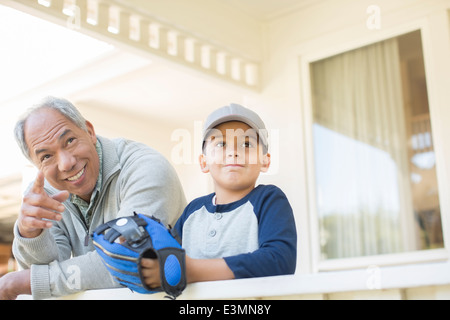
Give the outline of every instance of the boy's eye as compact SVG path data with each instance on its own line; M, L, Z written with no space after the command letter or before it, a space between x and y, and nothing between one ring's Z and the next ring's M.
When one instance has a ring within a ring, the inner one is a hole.
M226 143L224 142L217 142L216 145L216 147L218 147L222 148L226 146Z

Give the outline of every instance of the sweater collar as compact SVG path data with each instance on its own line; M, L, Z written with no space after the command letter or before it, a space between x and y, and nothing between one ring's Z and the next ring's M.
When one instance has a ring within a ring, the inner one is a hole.
M115 146L113 141L102 137L97 135L97 138L100 142L102 149L102 156L103 160L102 169L102 179L104 185L107 180L108 181L110 177L120 171L121 167Z

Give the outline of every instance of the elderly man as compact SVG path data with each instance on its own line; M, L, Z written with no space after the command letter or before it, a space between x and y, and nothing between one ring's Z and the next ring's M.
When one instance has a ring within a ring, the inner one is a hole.
M50 97L32 109L16 124L15 133L17 141L24 154L39 170L35 180L25 193L17 222L14 228L15 237L13 251L18 263L24 270L8 274L0 279L0 299L14 299L20 294L32 294L34 299L39 299L65 295L87 289L109 288L118 286L105 267L101 259L94 250L90 234L98 225L121 216L131 215L135 212L156 216L165 224L173 224L186 205L186 200L176 173L165 158L154 150L142 144L123 139L110 140L96 135L92 124L84 119L77 109L67 100Z

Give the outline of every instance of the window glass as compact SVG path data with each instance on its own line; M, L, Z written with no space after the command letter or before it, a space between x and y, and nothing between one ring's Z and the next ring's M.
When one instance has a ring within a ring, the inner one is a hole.
M443 242L432 130L430 119L420 30L394 38L315 62L311 64L311 78L313 113L314 160L315 164L316 202L322 259L346 258L438 248L443 247Z

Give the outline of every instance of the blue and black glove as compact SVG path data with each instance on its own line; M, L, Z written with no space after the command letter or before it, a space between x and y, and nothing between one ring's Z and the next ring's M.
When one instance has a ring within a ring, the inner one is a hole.
M185 252L170 230L169 230L156 218L134 213L134 216L125 217L112 220L96 228L92 236L96 250L102 258L108 270L119 283L139 293L152 293L164 291L174 299L181 294L186 286ZM141 271L141 258L157 259L159 261L161 280L161 288L149 288L145 283ZM115 239L122 239L119 244Z

